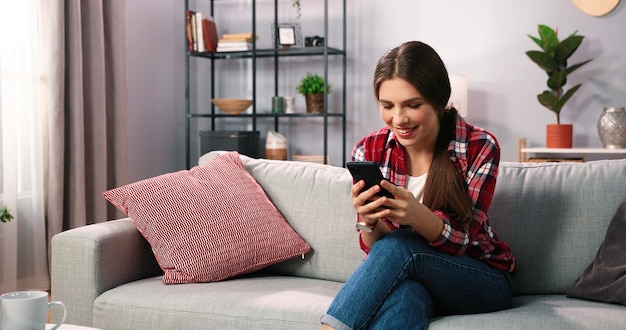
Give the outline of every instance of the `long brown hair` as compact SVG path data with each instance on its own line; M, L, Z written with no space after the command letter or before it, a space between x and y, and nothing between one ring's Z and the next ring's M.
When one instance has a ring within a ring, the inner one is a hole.
M462 225L466 225L470 223L473 217L473 210L465 188L464 182L448 155L448 147L455 134L455 128L458 112L454 108L446 109L446 105L450 97L451 91L448 73L443 62L435 50L428 45L418 41L411 41L400 45L388 51L381 57L376 66L373 83L376 99L379 99L379 90L382 83L388 79L399 78L409 83L418 91L425 100L433 106L438 116L440 127L436 142L432 161L424 189L424 204L432 210L441 210L445 212Z

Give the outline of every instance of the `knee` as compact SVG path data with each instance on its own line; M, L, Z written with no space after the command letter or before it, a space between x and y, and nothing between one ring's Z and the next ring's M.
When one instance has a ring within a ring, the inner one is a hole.
M409 229L397 229L382 237L377 241L373 245L370 252L370 256L390 253L396 255L401 251L405 251L410 254L413 254L430 249L430 247L426 241L417 233Z

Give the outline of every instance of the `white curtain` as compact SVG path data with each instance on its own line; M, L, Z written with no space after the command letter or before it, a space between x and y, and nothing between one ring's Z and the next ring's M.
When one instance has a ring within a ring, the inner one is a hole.
M45 220L44 149L47 133L47 119L51 98L51 67L52 49L48 44L53 40L57 40L58 36L52 36L55 30L46 25L51 21L44 9L48 0L32 0L4 1L0 2L0 122L1 138L0 161L0 206L7 205L15 219L8 223L0 223L0 293L18 290L29 289L47 290L49 286L48 257Z

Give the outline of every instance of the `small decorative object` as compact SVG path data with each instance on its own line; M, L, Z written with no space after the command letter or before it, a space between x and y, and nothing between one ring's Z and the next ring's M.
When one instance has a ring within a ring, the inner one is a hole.
M272 131L268 131L266 142L266 146L265 155L267 159L276 160L287 160L287 143L286 138L282 135L276 132Z
M322 37L315 35L316 36L306 37L305 38L305 47L323 47L324 45L324 37Z
M296 45L295 34L295 29L292 27L279 27L278 30L278 44L280 45L284 48L288 48L292 45Z
M251 106L253 102L249 99L243 99L221 98L212 98L212 103L224 112L228 114L233 115L241 114Z
M273 23L271 25L271 30L273 46L276 49L279 45L283 48L299 48L303 47L303 40L301 31L301 27L299 23L280 23L277 25Z
M306 100L307 112L317 114L324 112L324 91L328 94L332 93L331 84L325 83L324 78L317 74L307 73L305 77L302 78L297 88L298 93L304 95Z
M279 96L273 96L272 99L272 113L276 113L281 114L279 113L284 113L284 101L283 97Z
M565 104L583 84L578 84L565 91L564 86L567 81L567 76L579 68L591 61L591 59L572 65L568 65L567 60L577 49L582 42L584 37L576 34L576 31L563 40L559 41L556 31L545 25L540 24L538 27L539 38L529 35L529 36L543 51L531 50L526 52L527 56L543 70L547 73L548 77L547 83L548 89L537 96L539 103L556 114L557 120L557 125L561 125L560 120L560 113L562 108ZM572 127L565 128L565 132L570 135L556 141L549 139L555 136L554 129L548 124L546 138L546 144L548 148L572 148Z
M626 147L626 113L624 107L605 107L602 112L597 124L598 133L605 149L618 149Z
M295 113L295 98L292 96L285 96L283 97L284 103L284 107L285 113Z

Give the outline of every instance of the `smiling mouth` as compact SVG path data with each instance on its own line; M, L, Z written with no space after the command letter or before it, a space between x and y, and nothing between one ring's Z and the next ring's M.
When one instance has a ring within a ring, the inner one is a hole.
M399 133L397 134L405 135L410 133L416 129L418 127L413 127L411 128L396 128L396 131Z

